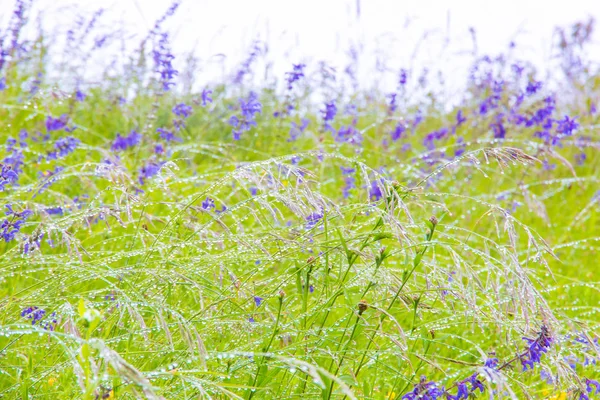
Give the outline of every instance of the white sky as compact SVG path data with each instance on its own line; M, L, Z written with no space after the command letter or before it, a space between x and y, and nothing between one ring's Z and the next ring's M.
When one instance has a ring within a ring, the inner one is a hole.
M591 16L600 17L600 0L495 0L440 0L418 1L390 0L360 0L360 15L357 14L357 0L185 0L177 13L166 25L174 32L173 47L177 53L194 49L203 62L203 79L213 79L219 69L217 65L221 59L231 69L247 54L248 48L254 38L266 40L278 75L290 69L290 64L302 61L310 64L320 60L327 60L342 70L347 62L346 53L351 43L363 45L361 80L368 81L375 63L376 54L385 54L387 66L396 70L410 65L412 58L417 69L427 66L432 70L442 69L447 79L459 74L464 81L464 69L472 57L467 55L473 48L469 33L469 27L476 29L479 54L493 54L506 51L509 41L515 40L517 54L530 60L540 67L549 59L553 28L558 25L564 26ZM143 35L170 5L171 0L120 0L116 1L88 0L38 0L38 9L43 9L46 26L56 25L65 26L58 22L75 15L75 9L64 6L75 4L78 10L93 10L103 7L110 11L105 21L125 21L132 31ZM0 10L11 10L13 0L0 0ZM600 61L600 47L597 42L590 57ZM426 33L428 40L421 40Z

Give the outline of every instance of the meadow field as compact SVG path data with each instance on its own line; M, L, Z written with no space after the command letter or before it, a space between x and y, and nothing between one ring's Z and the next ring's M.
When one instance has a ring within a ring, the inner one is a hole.
M169 33L162 24L177 11L177 1L118 65L107 65L101 80L91 83L81 79L91 55L122 39L94 34L100 12L87 16L68 30L61 48L40 32L36 39L25 38L31 1L17 0L8 24L0 28L0 398L7 399L475 399L600 399L600 156L600 68L585 56L594 21L558 28L554 73L543 77L525 60L506 54L475 54L468 75L449 78L466 82L464 92L451 102L440 99L433 77L399 66L393 72L395 85L386 91L356 89L353 59L344 70L322 64L294 64L276 81L260 82L260 61L267 49L257 41L249 50L244 62L223 81L189 83L189 74L175 67Z

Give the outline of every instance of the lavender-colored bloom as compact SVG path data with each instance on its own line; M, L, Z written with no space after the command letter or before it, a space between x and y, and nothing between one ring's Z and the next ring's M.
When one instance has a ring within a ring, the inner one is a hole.
M47 208L44 210L48 215L58 215L62 216L64 213L63 208L58 206L57 207L53 207Z
M159 39L155 44L152 52L156 73L160 74L160 81L162 84L163 91L169 91L171 86L175 85L173 79L178 75L178 71L173 67L172 62L174 58L169 46L169 42L168 33L162 33L158 34Z
M405 131L406 131L406 129L405 125L401 122L399 122L391 133L391 137L394 142L400 139Z
M213 101L212 97L211 96L213 92L213 91L208 89L204 89L201 94L201 96L202 106L206 107L208 103L212 103Z
M182 139L174 135L173 133L162 128L158 128L156 131L158 132L160 137L166 141L169 142L182 142Z
M75 95L76 100L80 102L82 102L86 99L86 95L81 90L77 89Z
M443 139L447 136L449 132L448 128L443 128L436 131L430 133L426 135L424 140L423 142L426 147L430 150L433 150L435 147L435 141L438 141Z
M389 103L388 108L389 113L392 113L396 111L398 107L397 102L397 93L391 93L386 96L390 99Z
M0 79L0 91L4 91L6 88L7 87L6 83L6 79L7 78L3 77L1 78Z
M5 164L0 163L0 192L4 190L6 186L10 184L14 184L18 179L18 175L11 165Z
M587 379L585 380L586 384L586 392L590 394L599 394L600 392L600 382L591 379Z
M32 325L34 325L43 318L46 312L45 310L35 306L32 307L28 307L22 310L21 315L21 316L31 320Z
M463 155L466 149L466 145L464 143L464 138L462 137L458 137L456 142L457 148L455 151L455 157L459 157Z
M201 205L204 210L210 210L211 208L215 208L215 204L213 199L209 197L207 197L202 203Z
M324 127L325 130L329 130L333 132L335 132L335 131L331 125L331 122L335 117L337 113L337 108L334 101L325 104L325 109L320 111L323 113Z
M413 390L402 397L402 400L435 400L440 399L444 396L445 392L443 388L439 388L435 382L427 382L426 376L422 376L420 382L417 384L415 384Z
M54 146L56 150L47 153L47 159L52 160L62 158L75 151L80 142L79 139L72 137L65 137L57 140Z
M542 86L542 82L533 80L535 81L532 81L528 82L526 89L527 96L528 95L532 95L536 93L540 90Z
M293 70L290 72L286 73L287 77L286 79L288 87L288 90L292 90L293 87L293 83L299 80L300 80L300 78L304 77L304 72L305 64L293 64Z
M496 121L490 124L490 128L491 128L494 134L494 138L501 139L505 138L506 134L506 130L503 124L503 114L501 113L496 116Z
M41 242L44 236L43 232L41 234L34 235L36 234L30 236L26 238L23 247L23 252L24 254L28 254L32 252L41 248Z
M383 180L374 180L370 182L369 191L369 198L374 202L378 201L382 199L384 195L383 186Z
M322 211L321 212L317 212L310 214L304 218L307 220L305 227L308 231L309 230L313 228L323 219L324 215Z
M290 142L297 140L304 132L308 126L310 122L310 120L306 118L302 118L301 123L300 125L293 121L291 122L291 126L289 134L290 136L287 141Z
M124 137L117 133L117 137L110 148L114 151L123 151L131 147L133 147L140 143L143 136L134 130L133 129L128 136Z
M579 125L575 119L572 119L565 115L564 119L558 121L558 123L557 132L563 134L561 135L570 136L572 135L574 130L576 130L579 126Z
M162 163L151 162L146 165L140 169L138 180L141 185L144 185L146 179L148 179L158 174L162 166Z
M47 131L49 132L63 129L66 127L68 120L68 116L67 114L63 114L58 118L53 118L52 116L48 116L45 123Z
M172 112L176 115L183 118L188 118L191 114L193 110L194 109L190 106L189 106L184 103L180 103L173 107Z
M240 99L241 118L235 115L231 116L228 123L235 128L233 131L234 140L238 140L241 139L241 134L246 131L250 130L252 126L256 126L255 115L262 113L262 105L258 100L258 95L251 91L247 99Z
M252 46L251 50L248 56L242 63L234 78L234 83L238 84L243 82L245 76L251 72L251 66L260 54L261 52L260 43L259 41L255 41Z
M340 168L344 177L344 186L342 190L342 193L344 198L348 198L350 195L350 191L356 187L354 174L356 169L352 168L342 167L344 166L340 167Z
M20 231L27 218L33 214L32 211L27 209L21 212L15 212L11 205L6 205L7 210L5 213L8 218L4 220L0 226L0 236L7 243L13 240Z
M261 304L263 300L264 299L258 296L254 296L254 300L256 307L260 307Z
M457 112L456 119L456 125L454 126L458 127L468 120L464 116L462 110L460 110Z
M540 362L542 354L547 352L547 351L553 342L553 340L548 329L545 325L542 325L541 330L537 338L533 339L525 337L522 338L529 344L527 350L520 358L524 371L534 368L534 364Z
M340 127L338 131L335 134L335 141L342 143L348 143L357 145L361 145L363 139L362 135L359 130L355 128L352 124L348 126L344 126Z
M407 72L405 69L401 69L399 75L399 82L400 86L404 86L407 82Z

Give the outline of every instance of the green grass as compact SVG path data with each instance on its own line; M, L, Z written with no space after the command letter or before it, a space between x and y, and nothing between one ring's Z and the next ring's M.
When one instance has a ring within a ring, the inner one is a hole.
M152 150L159 140L156 127L173 128L171 108L182 100L191 105L199 96L154 95L152 82L122 106L113 88L91 90L84 102L53 96L48 88L29 98L19 85L29 77L15 73L9 87L0 94L0 144L25 129L32 135L44 129L45 117L69 113L75 132L54 131L49 142L29 142L22 150L26 161L18 183L2 193L1 204L34 211L15 240L0 244L0 397L14 399L121 398L394 399L412 390L423 374L454 392L453 385L480 370L486 358L496 356L502 366L526 349L522 336L535 337L544 324L556 340L533 371L523 372L518 360L485 381L488 396L525 398L577 397L587 378L598 379L595 365L582 365L583 356L599 357L572 337L582 332L593 340L598 334L600 283L598 278L599 208L598 117L564 104L559 114L580 115L576 137L562 139L562 147L552 147L533 137L534 129L511 126L505 140L494 140L487 127L490 117L477 117L477 99L466 101L461 108L473 116L455 134L435 145L448 157L429 166L423 138L429 132L454 123L456 111L445 113L422 105L426 120L395 143L388 138L397 118L412 116L411 108L389 116L382 101L371 100L360 107L361 146L335 142L330 132L321 130L321 116L312 110L301 113L312 121L300 139L289 143L289 118L270 117L284 102L266 90L262 96L263 110L256 127L234 142L227 121L238 101L221 87L208 107L195 106L178 143L169 144L167 154L157 156ZM119 153L120 165L102 163L116 154L110 148L117 132L127 134L134 128L145 136L139 145ZM55 161L39 160L58 138L71 135L82 142L74 152ZM139 185L138 172L150 160L165 161L158 175ZM20 314L24 308L35 306L46 310L46 317L34 325ZM41 249L23 255L23 242L44 233ZM382 198L370 198L369 188L381 179ZM556 385L547 384L540 376L541 369L559 377ZM454 158L459 134L466 142L464 155ZM48 177L39 173L64 167L47 188ZM58 316L53 331L42 327L53 311ZM341 195L348 176L355 180L347 198ZM324 216L312 227L306 217L321 211ZM573 371L564 358L573 356L581 360ZM201 204L209 196L217 206L206 211ZM351 117L339 116L334 126L351 124ZM60 206L64 215L49 215L45 209ZM574 157L584 151L588 159L578 166ZM551 170L543 169L543 159L557 166ZM527 106L534 109L542 100L536 97ZM343 176L340 166L356 170ZM583 151L578 137L588 137ZM308 107L309 99L296 99Z

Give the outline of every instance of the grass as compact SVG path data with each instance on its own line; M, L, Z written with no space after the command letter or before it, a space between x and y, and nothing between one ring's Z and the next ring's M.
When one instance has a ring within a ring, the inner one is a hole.
M590 93L598 93L598 77L589 71L585 83L568 82L574 101L557 103L550 131L560 145L535 136L536 129L508 120L509 110L528 116L545 107L549 92L543 88L514 107L514 97L533 77L510 78L508 65L479 63L481 68L498 68L507 83L491 111L482 114L480 106L494 94L492 80L472 79L462 102L448 111L424 101L418 105L424 121L415 124L416 106L409 106L410 91L399 91L399 110L390 111L383 94L354 93L350 99L329 92L338 109L332 132L323 127L323 106L310 100L316 84L304 76L284 96L267 89L258 92L262 111L254 115L257 124L233 141L230 115L242 116L239 98L248 99L249 87L233 83L212 86L212 102L203 105L201 93L162 90L150 61L136 82L117 77L103 86L87 87L82 101L67 87L63 93L45 81L32 91L35 67L49 49L34 47L22 61L10 63L1 70L8 86L0 94L2 165L19 166L18 181L6 183L0 205L11 205L16 212L31 211L16 235L0 245L0 398L151 398L398 399L432 381L454 396L464 380L475 375L485 386L485 393L468 386L474 397L577 398L587 393L597 373L600 286L597 273L599 236L598 115L589 111ZM527 372L520 362L532 358L522 337L537 339L546 328L553 342ZM138 143L123 150L112 149L118 132L124 137L134 130L143 135ZM558 132L563 115L576 116L579 126L573 135ZM290 121L300 124L300 117L311 121L297 140L290 140ZM194 107L189 118L173 114L172 107L183 102ZM505 137L494 138L493 124L503 112ZM48 119L68 115L67 126L48 130ZM182 140L168 142L155 129L166 128ZM407 128L397 141L389 134L401 123ZM427 142L426 135L445 127L450 130ZM290 115L272 116L290 104L296 106ZM79 140L71 150L59 140L69 137ZM468 120L457 126L456 115L460 108ZM430 385L420 393L438 398ZM350 104L357 106L356 114L342 112ZM342 126L357 129L341 138ZM21 217L7 214L5 221L12 224ZM487 360L497 358L497 366L483 367ZM177 131L175 120L186 125ZM23 164L13 161L22 153Z

